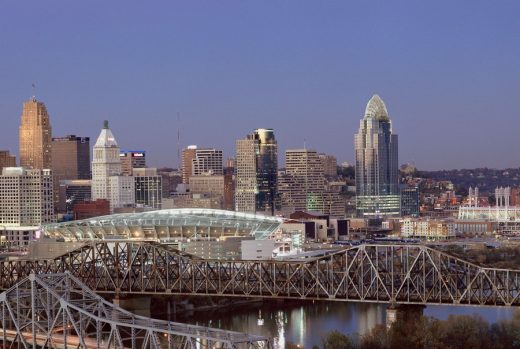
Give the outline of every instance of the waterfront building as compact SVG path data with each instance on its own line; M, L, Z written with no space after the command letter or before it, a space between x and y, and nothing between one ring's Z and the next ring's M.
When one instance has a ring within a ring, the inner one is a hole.
M135 213L114 214L109 216L46 225L42 227L44 234L52 238L60 238L66 241L86 241L118 238L139 241L154 241L176 246L186 251L189 245L202 241L208 241L214 244L233 237L250 237L261 240L271 237L279 228L283 222L282 218L222 210L200 209L172 209Z
M62 207L59 203L59 194L60 182L63 180L74 180L78 179L85 180L90 180L90 141L89 137L78 137L75 135L70 135L63 137L58 137L52 138L52 170L53 176L55 206L59 213Z
M138 207L144 207L156 209L161 209L163 193L162 192L162 176L157 175L157 168L136 168L134 171L135 203Z
M96 142L93 149L92 172L92 200L102 199L109 200L111 199L111 189L110 176L119 176L121 172L120 149L112 132L109 128L108 120L104 120L104 125Z
M434 240L440 240L449 239L457 237L470 237L481 236L492 233L495 228L494 224L481 220L440 219L422 218L405 218L400 220L401 237L412 238L416 238Z
M0 176L0 226L6 243L12 246L22 247L28 245L30 241L34 240L37 236L38 227L43 224L49 223L55 221L54 212L52 190L53 190L52 179L52 174L50 169L28 169L21 167L5 167Z
M398 136L392 132L392 124L385 105L379 96L374 95L367 104L364 117L361 119L359 131L355 136L356 170L356 208L359 217L397 216L400 214L400 200L398 184Z
M142 150L120 150L121 172L122 175L131 176L133 175L133 170L137 168L146 168L146 152Z
M23 111L21 117L21 123L19 129L19 143L20 165L21 167L37 169L52 169L52 132L49 115L44 103L37 100L33 97L23 104Z
M236 158L235 162L236 170L235 203L235 207L236 211L245 212L263 212L274 213L277 184L277 171L278 159L277 155L278 151L277 142L272 129L257 129L245 138L236 141Z
M16 156L9 154L11 153L7 150L0 150L0 175L2 172L3 168L8 167L16 167Z

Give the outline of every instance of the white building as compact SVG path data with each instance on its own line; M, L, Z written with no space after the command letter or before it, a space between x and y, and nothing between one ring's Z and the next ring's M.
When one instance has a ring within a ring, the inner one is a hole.
M20 167L8 167L3 169L2 175L0 177L0 233L2 236L2 243L7 243L12 246L25 246L35 238L40 225L53 222L54 218L53 195L53 183L51 170L27 169Z
M111 200L111 188L110 177L121 175L120 149L108 125L108 121L105 120L103 128L93 148L92 171L92 194L91 199L94 201L98 199L102 199Z
M113 212L115 208L129 207L133 207L136 201L135 198L135 181L133 176L109 176L110 190L110 195L109 199L111 212Z

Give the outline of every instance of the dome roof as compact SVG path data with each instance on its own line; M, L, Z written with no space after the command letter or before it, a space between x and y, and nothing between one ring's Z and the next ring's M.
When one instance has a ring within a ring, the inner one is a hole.
M365 118L374 118L378 120L385 121L389 121L388 113L385 105L382 99L375 93L369 101L366 107L365 112Z

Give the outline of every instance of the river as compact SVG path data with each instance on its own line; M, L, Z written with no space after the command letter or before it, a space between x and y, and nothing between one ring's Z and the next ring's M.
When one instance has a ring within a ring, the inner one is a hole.
M353 335L364 334L378 324L384 324L386 319L386 305L380 304L371 304L321 301L300 303L278 301L267 301L263 303L244 306L237 309L224 308L213 311L195 312L171 315L169 320L268 336L274 339L276 348L282 349L288 341L297 344L303 347L309 349L315 344L320 346L323 335L332 330L337 330L343 333ZM450 314L457 315L464 315L479 314L490 323L505 319L511 318L514 308L505 308L458 306L428 306L424 311L425 315L445 320ZM259 323L258 318L263 319L263 324Z

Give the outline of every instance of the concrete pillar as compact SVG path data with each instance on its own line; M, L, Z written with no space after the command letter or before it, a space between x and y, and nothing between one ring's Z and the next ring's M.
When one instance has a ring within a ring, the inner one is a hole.
M386 313L386 324L388 329L397 321L411 321L418 320L423 315L424 305L412 305L396 304L392 304L387 307Z

